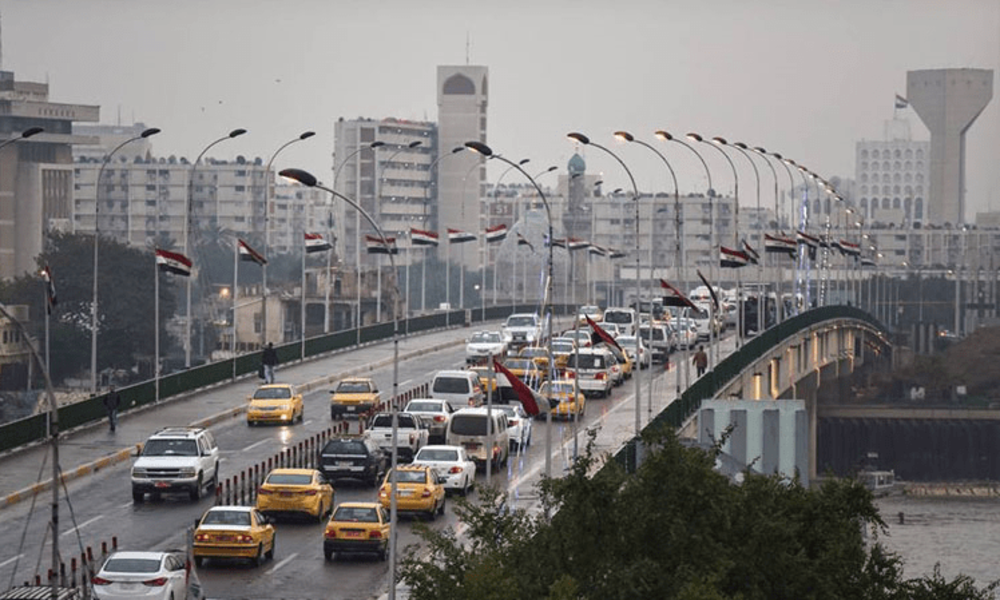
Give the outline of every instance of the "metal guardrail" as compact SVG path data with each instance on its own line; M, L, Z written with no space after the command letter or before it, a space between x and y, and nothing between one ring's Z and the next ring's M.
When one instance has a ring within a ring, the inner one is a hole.
M159 378L160 402L213 385L236 379L256 372L261 362L261 350L225 360L201 365ZM401 320L399 326L401 335L407 331L411 334L447 327L462 327L469 323L498 320L516 312L537 312L537 304L516 304L464 310L453 310ZM364 344L391 339L393 334L392 321L353 329L345 330L305 339L305 360L354 347L359 339ZM48 433L48 414L37 414L0 425L0 453L44 439ZM106 394L102 394L74 403L59 407L59 428L64 431L99 421L107 417L103 402ZM117 389L124 403L128 401L128 411L123 407L120 412L124 413L156 402L155 383L153 379ZM297 341L275 347L281 365L302 361L302 342ZM573 307L566 305L555 305L555 315L571 314Z
M883 333L888 333L882 324L870 314L858 308L849 306L829 306L813 309L790 318L765 331L747 342L740 348L721 361L716 367L694 382L672 403L643 428L643 433L665 426L677 429L700 407L702 400L713 397L745 369L775 348L801 331L825 321L851 319L860 321ZM609 462L616 462L630 472L635 471L635 437L620 449Z

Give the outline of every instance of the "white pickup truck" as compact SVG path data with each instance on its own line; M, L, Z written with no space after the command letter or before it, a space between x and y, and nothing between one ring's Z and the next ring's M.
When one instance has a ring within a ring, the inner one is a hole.
M428 444L429 436L429 429L418 415L399 411L397 415L398 421L398 431L397 444L399 461L410 462L419 449ZM393 448L392 434L392 414L387 412L374 415L365 434L389 455Z

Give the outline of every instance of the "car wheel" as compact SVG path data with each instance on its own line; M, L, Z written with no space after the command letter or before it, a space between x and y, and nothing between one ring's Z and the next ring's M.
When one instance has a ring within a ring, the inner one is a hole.
M273 535L270 549L266 552L265 557L267 559L272 560L274 559L276 542L276 534L274 537Z
M471 487L470 483L470 479L467 475L464 480L463 485L459 492L462 497L467 497Z
M388 551L387 546L383 546L380 550L378 554L380 561L384 562L387 560L388 556Z
M326 514L326 510L322 501L319 504L316 516L317 522L322 523Z
M258 545L257 552L255 556L251 561L254 567L259 567L263 564L264 558L263 547L262 543Z
M437 513L437 509L436 507L432 507L432 509L428 512L426 517L428 521L433 521L436 519Z
M443 496L442 499L441 504L437 512L438 515L443 515L445 514L446 504L446 497Z
M219 467L216 463L214 475L211 481L210 486L213 492L217 492L219 488Z
M203 486L202 475L203 474L199 473L194 487L190 490L189 494L191 501L196 501L200 500Z
M248 418L247 423L248 427L253 427L255 424L255 422L249 419Z
M136 490L132 490L132 497L134 504L142 504L144 501L144 493Z
M195 556L197 557L194 557L194 563L196 567L202 567L204 563L204 558L199 556Z
M324 554L325 560L329 561L333 561L335 557L335 553L332 551L324 549Z

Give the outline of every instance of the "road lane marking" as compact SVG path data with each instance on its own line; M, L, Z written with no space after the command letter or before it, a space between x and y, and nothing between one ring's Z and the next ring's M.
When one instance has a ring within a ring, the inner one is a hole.
M298 556L298 553L294 553L277 563L268 571L265 573L272 574L290 562Z
M103 514L95 517L78 525L77 527L70 529L62 533L61 536L69 535L79 531L88 525L93 523L104 518Z
M1 562L0 563L0 568L4 567L16 561L24 556L23 553L15 556L5 561Z
M410 384L413 380L412 378L398 384L399 387L407 386L406 385Z
M301 425L306 426L310 425L313 421L312 419L311 419L309 420L307 420Z
M263 439L242 449L242 453L264 444L273 441L269 439Z

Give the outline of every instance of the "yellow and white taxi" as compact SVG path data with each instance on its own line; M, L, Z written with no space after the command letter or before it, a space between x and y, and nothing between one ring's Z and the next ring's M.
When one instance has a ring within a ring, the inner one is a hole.
M256 508L263 514L270 516L281 514L305 514L321 522L332 509L335 495L334 489L324 478L318 470L312 469L279 468L271 471L257 491Z
M582 392L575 392L574 381L570 379L543 383L538 394L552 402L559 402L551 409L552 417L569 419L582 417L585 413L586 401Z
M193 545L193 554L196 566L201 566L205 558L242 558L249 559L257 566L261 565L265 559L273 559L275 544L275 530L269 519L253 507L237 506L217 506L209 509L196 523Z
M386 561L391 527L389 513L377 503L367 502L345 502L337 506L326 526L324 533L323 551L326 560L335 560L337 553L376 553L381 561Z
M262 423L270 423L289 424L297 420L302 423L304 411L303 398L294 385L288 384L267 384L259 387L248 399L249 403L246 413L247 423L251 426Z
M396 468L397 506L397 512L420 513L426 515L430 521L438 515L443 515L445 510L445 491L442 480L431 467L419 465L403 465ZM392 470L386 475L379 492L379 502L384 509L389 510L391 502L391 484Z
M381 395L375 382L369 378L347 378L340 381L335 389L331 391L331 418L336 419L351 416L363 416L381 403Z
M527 346L519 350L518 357L523 358L528 358L534 361L538 368L542 370L546 369L549 363L548 350L546 347L536 346Z

